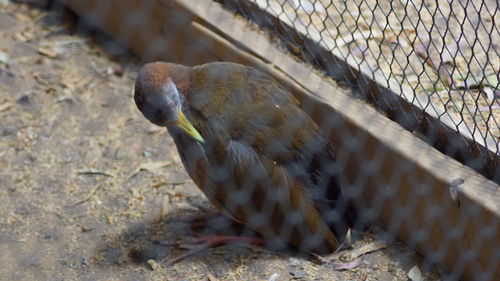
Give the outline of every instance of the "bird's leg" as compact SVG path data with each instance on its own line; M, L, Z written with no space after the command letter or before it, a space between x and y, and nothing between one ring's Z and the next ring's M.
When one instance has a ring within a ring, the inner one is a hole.
M190 241L179 242L175 244L185 248L190 249L188 251L171 259L168 260L168 263L172 264L210 248L218 247L226 245L232 245L236 244L245 245L261 245L265 244L266 240L262 237L251 237L235 236L213 235L197 235L197 237L189 240Z
M185 217L169 219L167 222L180 222L185 223L190 225L191 229L197 229L205 227L209 225L209 222L217 220L225 217L219 212L213 209L200 205L195 205L203 214L199 214Z
M168 219L168 222L181 222L190 224L194 224L200 222L206 221L220 217L221 215L219 212L211 210L211 211L204 214L194 215L185 217Z
M192 231L193 238L174 242L170 241L155 242L162 245L177 246L189 249L186 252L167 261L172 264L210 248L220 247L226 245L232 245L236 244L241 245L263 245L267 242L264 238L257 236L238 236L218 234L212 234L204 235L200 234L195 231ZM243 226L236 222L235 222L221 214L221 213L212 209L199 205L196 206L204 213L188 217L171 219L170 222L181 222L189 224L192 230L205 227L214 228L215 231L220 231L232 226L238 228Z

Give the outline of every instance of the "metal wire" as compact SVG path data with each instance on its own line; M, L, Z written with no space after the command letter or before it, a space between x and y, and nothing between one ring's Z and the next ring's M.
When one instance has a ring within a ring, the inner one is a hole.
M482 154L479 158L496 158L490 168L490 172L483 173L498 182L498 166L500 131L499 72L500 58L499 53L500 31L496 22L498 15L498 1L384 1L345 1L297 0L291 1L269 0L231 1L219 1L227 7L253 21L278 38L291 52L337 79L346 79L346 74L331 70L338 59L350 62L355 69L364 69L370 78L375 80L383 87L396 83L390 90L402 99L395 102L387 96L373 96L371 92L364 91L365 98L376 104L382 110L390 113L402 109L407 102L461 134L464 139L470 139L492 153ZM413 109L392 117L410 130L418 130L418 123L408 127L405 123L416 114ZM461 158L458 151L449 152L449 147L440 149L457 158ZM478 170L483 169L469 161L469 165ZM469 149L459 145L461 151ZM336 54L332 57L323 52ZM464 158L473 158L470 154Z

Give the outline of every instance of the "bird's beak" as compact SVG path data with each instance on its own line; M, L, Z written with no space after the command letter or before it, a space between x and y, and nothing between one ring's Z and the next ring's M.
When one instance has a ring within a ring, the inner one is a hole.
M181 109L178 109L178 119L176 123L176 126L180 128L184 131L190 136L194 138L196 140L202 143L204 143L204 139L203 138L200 134L188 120L185 116Z

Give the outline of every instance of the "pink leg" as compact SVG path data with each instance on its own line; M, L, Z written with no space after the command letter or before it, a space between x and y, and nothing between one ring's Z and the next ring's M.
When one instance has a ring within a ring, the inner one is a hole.
M206 207L202 205L196 205L197 208L201 211L202 211L202 214L178 218L172 218L166 221L169 222L178 222L185 223L190 225L192 229L196 229L205 227L209 225L209 221L221 218L226 218L219 212L213 209Z
M267 241L261 237L246 237L234 236L212 235L205 236L200 236L189 241L187 243L183 242L175 243L183 247L189 248L191 249L186 252L167 261L172 264L203 251L210 248L218 247L226 245L234 244L249 245L262 245ZM172 243L168 244L172 246Z
M217 218L222 216L219 212L215 211L211 211L205 214L194 215L185 217L169 219L167 222L181 222L185 223L192 224Z

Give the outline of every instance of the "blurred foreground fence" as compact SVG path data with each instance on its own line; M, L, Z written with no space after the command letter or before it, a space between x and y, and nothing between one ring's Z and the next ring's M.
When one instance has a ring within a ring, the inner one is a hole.
M470 280L497 280L500 273L500 189L493 181L500 182L499 147L499 56L498 1L454 1L443 3L435 1L284 1L278 0L212 1L208 0L162 1L78 1L64 0L66 4L89 22L97 26L122 42L145 60L163 59L186 64L196 64L217 60L230 60L254 66L270 74L300 99L302 106L324 130L325 134L334 145L346 197L353 201L362 223L376 222L385 228L390 238L398 238L425 255L430 264L447 264L445 279L456 280L464 276ZM358 96L376 105L377 110L339 92L329 81L329 76L339 81L349 82ZM439 152L414 136L419 136L442 152L462 162L465 166ZM399 123L405 130L387 119L384 115Z

